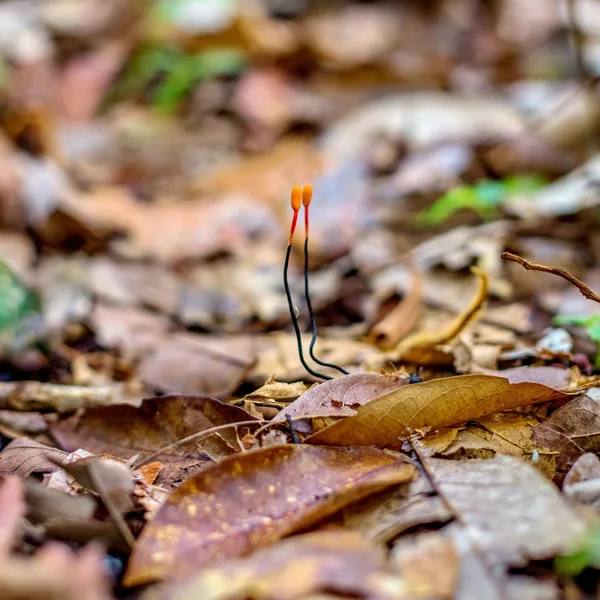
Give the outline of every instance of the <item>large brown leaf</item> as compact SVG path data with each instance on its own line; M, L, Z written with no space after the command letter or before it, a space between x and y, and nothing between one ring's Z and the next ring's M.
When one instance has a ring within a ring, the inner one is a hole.
M298 529L305 528L356 500L392 485L409 481L415 469L391 454L374 448L330 448L301 445L281 445L268 447L229 457L197 474L173 491L154 519L147 525L134 548L125 579L127 585L135 585L157 579L194 573L200 568L228 558L243 556L257 548L267 546Z
M302 417L342 417L356 414L356 409L376 397L390 390L398 388L408 383L408 378L374 373L356 373L333 379L312 387L303 394L275 417L273 421L284 421L288 415L294 419L298 419ZM311 432L300 422L297 427L300 431Z
M438 379L408 386L383 394L359 408L357 414L337 422L309 437L307 443L331 445L369 445L386 446L392 444L411 430L425 432L459 424L501 411L541 402L568 398L567 394L540 384L527 382L512 384L504 378L482 375L465 375L456 377Z
M341 529L326 529L288 538L271 547L260 550L245 558L228 561L205 570L186 582L176 581L164 587L153 599L158 600L196 600L204 597L213 600L296 600L324 596L351 598L362 598L366 600L412 600L430 598L449 600L453 597L458 571L458 556L453 542L436 533L428 533L408 543L402 548L396 547L392 559L386 557L385 546L370 541L360 532Z
M82 417L73 417L54 426L52 430L55 437L66 450L71 451L81 447L95 454L107 453L123 458L130 458L140 453L152 453L178 440L218 425L253 420L253 416L241 408L226 404L214 398L198 396L170 395L145 400L140 409L124 406L100 408L86 411ZM220 436L214 436L203 444L192 442L179 446L171 452L162 454L155 459L164 464L159 475L160 481L171 483L176 480L185 478L206 464L209 459L206 453L213 455L223 455L239 450L235 429L231 428L222 431Z
M453 516L456 520L445 527L441 532L456 540L461 552L461 583L456 598L488 598L495 600L509 598L552 597L556 596L531 596L523 594L500 593L507 586L511 587L523 581L521 577L514 579L508 574L510 568L522 567L532 560L547 560L569 549L585 529L585 522L561 495L553 484L531 466L518 459L504 456L487 460L453 460L433 459L427 460L428 470L435 484L435 490L423 474L392 497L360 516L354 515L347 524L365 532L372 539L382 542L392 539L407 528L425 523L449 521Z

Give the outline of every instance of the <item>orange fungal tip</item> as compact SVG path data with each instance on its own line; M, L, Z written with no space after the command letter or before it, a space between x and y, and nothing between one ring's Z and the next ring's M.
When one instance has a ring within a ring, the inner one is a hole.
M313 190L311 185L305 185L302 190L302 203L305 207L309 205L311 202L312 197L313 193Z
M294 186L291 193L291 206L294 211L300 211L302 192L300 186Z

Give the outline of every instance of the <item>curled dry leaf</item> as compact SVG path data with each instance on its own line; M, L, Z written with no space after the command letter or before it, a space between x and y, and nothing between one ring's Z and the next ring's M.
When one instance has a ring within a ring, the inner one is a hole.
M390 390L396 389L408 384L408 378L394 375L384 375L376 373L356 373L332 379L311 388L278 414L272 421L285 421L287 416L295 420L305 417L342 417L356 414L356 409L378 396ZM297 429L302 432L311 432L310 426L302 423L297 423Z
M390 446L411 430L426 432L456 425L501 411L552 400L565 400L568 394L540 384L527 382L512 384L504 378L481 375L465 375L434 380L405 387L385 393L359 408L355 415L339 421L314 434L307 439L308 443L331 445L367 445Z
M420 273L415 270L412 275L412 284L408 292L401 302L378 323L371 330L370 335L373 341L379 346L385 348L390 348L396 345L402 338L410 333L417 322L421 313L422 305L422 277Z
M468 324L472 322L478 315L487 296L488 290L488 278L482 270L476 267L471 267L471 271L479 278L479 286L476 293L467 307L450 323L443 329L435 333L427 332L417 332L403 340L391 353L389 357L393 360L398 360L402 358L419 363L418 357L420 349L431 349L448 343L458 336Z
M284 403L288 404L306 392L307 386L301 381L291 383L279 382L272 380L268 380L263 386L251 393L244 397L255 402L263 402Z
M346 505L392 485L410 481L415 469L392 454L373 448L325 448L302 445L281 445L256 450L224 459L220 464L212 465L189 479L172 493L153 520L144 529L134 549L125 578L126 585L136 585L159 579L189 575L201 568L222 560L242 556L257 548L264 547L299 529L305 528L341 509Z
M68 454L58 449L50 447L25 437L12 440L0 453L0 475L15 475L23 479L34 473L49 473L59 469L56 463L60 463Z
M140 453L153 453L170 444L191 435L219 425L255 419L241 408L223 403L216 399L203 396L170 395L145 400L139 409L124 406L100 408L86 411L82 417L75 416L52 427L53 434L62 446L69 450L84 447L94 453L109 453L124 458L130 458ZM172 452L156 457L163 465L158 479L170 484L185 477L206 464L209 460L206 453L223 455L239 450L235 428L222 431L219 438L206 440L199 444L192 442L180 446Z

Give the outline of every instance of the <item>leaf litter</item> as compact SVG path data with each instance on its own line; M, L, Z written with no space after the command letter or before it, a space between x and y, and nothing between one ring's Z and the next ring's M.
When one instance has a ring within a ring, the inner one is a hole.
M143 598L457 598L582 598L597 586L600 495L598 452L598 220L595 80L598 10L583 0L561 3L469 2L390 3L238 1L129 3L50 0L44 3L10 2L0 11L0 127L0 409L0 586L5 598Z

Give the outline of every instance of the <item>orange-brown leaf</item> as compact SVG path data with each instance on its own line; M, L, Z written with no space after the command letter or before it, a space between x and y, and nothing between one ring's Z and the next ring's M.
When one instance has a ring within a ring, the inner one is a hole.
M408 378L404 377L374 373L354 373L333 379L312 387L279 413L273 420L278 421L284 421L287 415L296 420L302 417L341 417L354 415L357 408L384 393L408 384ZM302 423L297 423L297 429L302 432L311 433L310 429L305 428Z
M334 513L349 503L392 485L409 481L415 469L392 454L373 448L332 448L301 445L281 445L264 448L229 457L195 475L172 493L155 517L144 529L133 550L125 580L127 585L135 585L172 576L183 576L216 562L245 555L257 548L267 546L298 529L305 528Z
M337 445L370 445L385 446L395 443L400 436L405 436L409 430L428 431L455 425L501 411L547 401L567 398L568 394L540 384L527 382L511 384L507 379L484 375L465 375L434 380L404 387L384 394L359 408L356 415L339 421L312 435L306 441L313 444Z
M80 415L59 423L51 430L63 448L71 451L81 447L94 453L107 453L127 459L141 453L152 453L172 443L198 432L224 424L251 420L255 418L242 408L230 405L211 397L175 394L145 400L140 408L125 406L114 406L91 409ZM176 480L185 478L205 465L218 449L227 454L239 449L234 428L222 432L221 438L213 438L200 445L194 441L179 447L174 451L161 454L158 458L163 464L158 480L171 484Z

